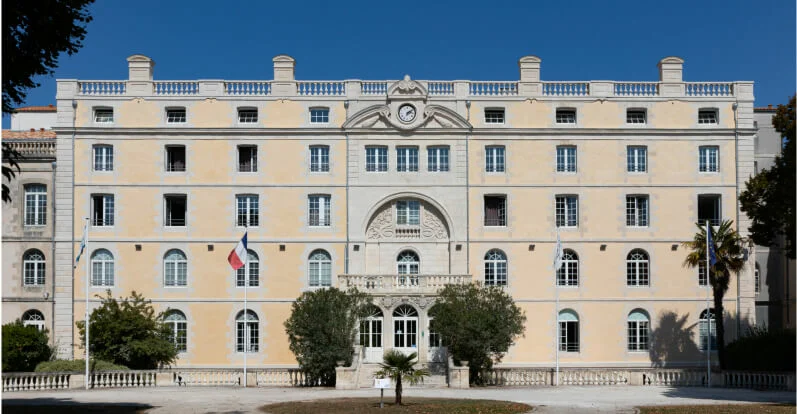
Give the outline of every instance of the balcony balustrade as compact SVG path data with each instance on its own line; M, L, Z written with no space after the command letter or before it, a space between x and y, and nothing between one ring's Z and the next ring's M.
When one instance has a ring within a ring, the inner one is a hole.
M441 289L448 285L464 285L472 282L472 275L432 274L420 274L416 275L406 274L386 275L347 274L338 276L340 289L355 288L361 291L372 294L419 294L434 295Z

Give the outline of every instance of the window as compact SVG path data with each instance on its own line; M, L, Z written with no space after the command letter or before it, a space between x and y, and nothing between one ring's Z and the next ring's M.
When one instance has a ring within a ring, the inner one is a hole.
M399 286L418 286L418 278L420 262L418 256L415 252L408 250L400 252L397 258L397 269L398 277L397 282Z
M556 109L556 124L576 124L576 109Z
M185 146L179 145L170 145L166 147L166 171L171 172L184 172L186 169L186 153Z
M393 313L394 331L394 335L393 348L412 348L416 350L418 346L417 342L418 328L418 313L412 306L406 305L401 305L395 309Z
M705 260L701 260L698 264L698 282L699 286L705 286L708 284L708 280L707 269Z
M646 312L638 309L630 313L627 320L628 334L628 338L627 347L629 351L648 351L649 347L649 331L650 327L649 318Z
M487 124L503 124L505 120L505 110L502 108L489 108L484 110L485 122Z
M698 195L698 221L702 227L707 220L713 226L719 226L722 220L721 209L721 195Z
M556 172L577 172L577 148L574 146L557 146L556 165Z
M505 172L505 148L502 146L489 146L485 148L486 154L486 172Z
M174 108L172 109L167 109L167 123L171 124L176 123L186 123L186 112L185 108Z
M32 250L28 250L23 256L23 282L24 286L43 286L45 283L45 257L41 251L34 249Z
M24 186L25 196L25 218L24 222L25 226L42 226L46 225L47 207L47 199L46 186L41 184L30 184Z
M420 223L420 201L402 200L396 202L396 225L407 225L418 226Z
M627 124L646 124L646 111L643 109L627 109L627 118L626 120Z
M719 172L719 147L715 146L700 146L699 149L699 172Z
M94 123L114 123L114 114L112 108L98 108L94 110Z
M560 195L555 197L555 205L556 227L578 227L578 197L574 195Z
M700 109L698 113L698 124L718 124L718 111L715 109Z
M309 286L314 287L331 286L331 257L325 250L315 250L310 254L308 266L309 274Z
M559 351L566 352L579 352L580 348L579 339L579 324L578 315L572 310L567 309L560 311L558 318L559 328Z
M93 148L93 154L94 162L93 166L95 171L113 171L113 147L110 145L94 145Z
M106 194L94 194L91 196L92 222L92 226L99 227L110 227L114 225L114 210L115 204L114 199L114 195Z
M649 202L649 197L645 195L631 195L626 197L626 225L630 227L647 227L649 220L649 210L648 206Z
M238 119L239 123L244 124L253 124L258 122L258 110L255 108L238 108Z
M237 215L236 226L241 227L257 227L259 224L259 199L258 195L236 195L236 203Z
M579 258L575 251L568 249L564 249L562 259L562 265L557 271L557 285L562 286L577 287L579 284Z
M238 146L238 172L257 172L257 146L243 145Z
M715 313L713 308L706 309L700 314L699 325L699 337L700 350L703 351L707 350L707 339L710 346L710 350L717 350L716 326Z
M427 150L427 163L429 172L445 172L449 171L449 147L429 147Z
M647 148L644 146L627 146L627 171L630 172L642 173L647 171Z
M506 196L500 195L501 196L492 195L484 196L484 226L506 226Z
M186 195L164 195L165 207L164 225L168 227L182 227L186 226L187 199Z
M94 251L91 257L91 283L92 287L114 287L114 260L112 255L108 250L102 249Z
M493 249L486 253L484 260L484 284L487 286L507 286L507 261L506 256L501 250Z
M248 250L248 257L245 265L236 270L236 287L245 287L246 285L247 273L248 275L248 287L259 287L259 258L256 253L251 250Z
M418 147L396 147L397 157L397 171L402 172L418 172Z
M388 151L387 147L381 146L375 146L371 147L366 147L366 172L386 172L388 169Z
M309 226L326 227L330 227L330 206L331 196L327 195L311 195L309 198Z
M39 331L43 331L45 328L45 320L43 315L40 311L36 310L29 310L24 312L21 319L22 319L23 326L32 326L36 327Z
M310 108L310 123L329 123L329 108Z
M329 146L310 146L310 172L329 172Z
M246 353L259 352L259 320L255 312L248 310L244 314L244 311L239 312L236 318L236 351L240 353Z
M755 265L754 276L754 285L755 293L759 295L761 288L760 271L760 267L758 263L756 261Z
M367 312L368 316L360 321L360 345L366 348L382 348L382 336L383 314L380 308L373 305L370 305Z
M171 338L178 352L183 352L187 351L187 320L185 316L182 312L175 310L170 310L167 314L164 320L165 323L169 328L171 334Z
M164 285L168 287L183 287L187 286L187 259L185 255L182 251L175 249L168 251L164 257Z
M627 286L649 286L649 255L644 250L638 249L633 249L627 256L626 262L627 268Z

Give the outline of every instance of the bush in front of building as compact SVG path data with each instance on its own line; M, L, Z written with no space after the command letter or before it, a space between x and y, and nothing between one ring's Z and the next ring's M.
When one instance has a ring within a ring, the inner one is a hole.
M348 367L353 361L354 347L359 320L365 317L371 301L369 296L354 289L345 291L332 287L305 292L293 303L290 317L284 323L289 341L289 346L301 368L309 378L308 383L329 386L335 385L335 368L340 360Z
M726 347L727 357L727 370L795 372L796 360L795 356L795 349L797 349L797 337L794 330L775 330L771 331L765 328L751 328L746 335L731 343Z
M55 360L42 362L35 366L35 372L40 372L44 373L51 372L72 372L85 373L85 359L77 359L75 360ZM107 371L130 370L126 366L114 364L107 361L91 359L89 368L91 372Z
M3 372L31 372L40 362L50 360L53 354L53 351L49 344L47 332L39 329L35 326L26 326L19 320L2 326L2 368Z
M482 386L485 373L491 369L494 363L500 362L502 358L514 341L524 334L526 318L525 314L515 303L512 297L500 287L470 284L466 285L448 285L439 292L439 297L436 304L430 311L433 316L431 330L438 332L456 362L469 361L470 382Z

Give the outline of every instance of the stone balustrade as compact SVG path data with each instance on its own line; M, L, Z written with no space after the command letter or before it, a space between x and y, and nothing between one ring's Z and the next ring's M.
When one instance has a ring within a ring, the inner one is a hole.
M35 138L31 139L3 139L3 142L10 145L13 150L15 150L24 157L55 157L56 153L56 143L55 139L44 139Z
M106 371L102 372L95 372L90 374L90 388L116 388L149 387L155 387L157 371Z
M243 369L188 369L186 370L176 370L172 371L173 384L180 386L237 386L243 384Z
M184 96L197 95L199 92L200 86L198 81L156 81L152 83L154 87L153 95L170 96Z
M660 370L653 370L643 373L642 381L642 385L661 386L705 386L707 374L706 370L688 370L666 369Z
M788 373L746 372L738 371L726 371L722 373L723 382L723 386L729 388L744 388L774 390L795 390L795 375Z
M70 388L70 373L2 373L3 386L2 391L5 392L24 391L53 390L66 389Z
M471 275L446 275L422 274L420 275L339 275L339 286L344 289L354 287L361 291L373 294L399 294L403 293L418 294L434 294L447 285L461 285L473 282Z
M489 371L484 377L485 385L496 386L530 386L551 385L551 370L540 368L497 368Z

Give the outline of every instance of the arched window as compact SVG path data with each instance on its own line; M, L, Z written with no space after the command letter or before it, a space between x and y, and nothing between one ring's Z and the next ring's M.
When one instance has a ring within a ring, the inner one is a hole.
M178 287L187 286L187 259L184 253L180 250L176 249L172 249L167 252L164 258L164 285L168 287Z
M649 256L643 249L633 249L628 255L626 260L627 270L627 286L649 286Z
M646 312L640 309L636 309L630 313L627 320L628 334L628 351L647 351L649 348L649 331L650 327L649 318Z
M760 271L760 267L757 261L755 264L754 276L755 292L755 293L759 295L761 288Z
M255 312L248 310L245 315L243 311L239 312L236 318L236 348L237 352L259 352L259 320Z
M177 310L172 310L167 313L165 319L164 318L165 323L170 329L172 341L173 341L178 352L185 352L187 349L187 320L184 314Z
M414 286L418 286L418 278L420 262L418 255L414 252L409 250L403 250L397 257L397 269L398 277L397 282L399 286L406 286L410 285Z
M699 337L700 349L703 351L707 350L706 341L709 340L711 350L715 350L717 349L715 313L713 308L706 309L700 314L699 325L699 331L700 339Z
M314 250L309 257L308 270L309 268L309 286L313 287L326 286L331 286L331 256L324 250Z
M259 286L259 258L255 252L251 250L248 250L248 256L247 263L236 271L236 287L244 287L246 284L246 276L248 272L248 287L255 287Z
M579 352L580 348L579 338L579 319L577 313L571 309L561 310L558 317L559 331L559 351L568 352Z
M26 251L23 257L23 271L24 273L23 282L25 286L41 286L45 284L45 258L42 252L35 249Z
M393 313L394 331L394 348L417 348L418 316L416 309L408 305L401 305L395 309Z
M579 282L579 258L575 251L568 249L564 249L562 259L562 265L557 271L557 286L578 286Z
M487 252L484 258L484 284L488 286L507 286L507 259L505 253L497 249L492 249Z
M29 310L24 312L22 316L22 322L24 326L32 326L36 327L40 331L45 329L45 320L43 315L40 311L36 310Z
M114 259L111 253L108 250L102 249L94 251L91 257L91 265L92 271L91 280L92 286L97 287L109 286L110 287L114 286Z

